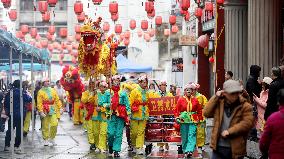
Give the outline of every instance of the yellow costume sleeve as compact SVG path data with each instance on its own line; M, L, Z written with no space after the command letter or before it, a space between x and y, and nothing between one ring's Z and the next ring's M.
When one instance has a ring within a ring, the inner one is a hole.
M81 100L83 103L87 103L88 101L89 95L89 91L84 91L82 94Z
M43 98L42 100L43 96L42 98L43 94L43 91L41 90L38 91L37 100L37 106L38 112L43 112L43 104L42 106L43 102Z
M57 110L61 110L60 109L62 106L62 104L57 93L55 89L52 89L54 99L55 105L56 103ZM59 111L59 113L60 113L60 112Z

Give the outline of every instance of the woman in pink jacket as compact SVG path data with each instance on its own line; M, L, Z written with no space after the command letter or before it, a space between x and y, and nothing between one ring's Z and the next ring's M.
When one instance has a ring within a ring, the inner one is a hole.
M273 80L269 77L264 77L263 81L262 82L262 91L259 98L255 95L253 96L253 100L254 100L257 106L258 117L256 123L256 128L258 131L258 138L260 137L263 131L265 122L264 117L264 115L265 109L267 105L266 100L267 102L268 96L269 86L272 81Z

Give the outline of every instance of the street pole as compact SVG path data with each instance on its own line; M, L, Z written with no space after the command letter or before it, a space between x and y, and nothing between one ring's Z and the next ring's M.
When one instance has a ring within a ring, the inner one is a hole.
M10 119L8 120L12 121L9 123L11 123L10 127L11 133L11 139L10 143L11 149L11 153L12 153L11 157L14 158L14 145L15 141L14 132L14 128L13 124L14 126L13 110L13 88L10 88ZM10 78L9 80L12 85L12 72L13 70L12 63L13 65L12 60L12 48L10 45L10 52L9 50L10 58L9 56L10 70L10 74L9 78Z
M33 64L34 60L34 56L30 57L32 58L31 61L31 84L32 88L31 92L32 98L32 142L33 144L34 136L35 123L34 118L35 120L34 112L35 108L33 107L35 107L34 92L35 88L34 79L34 72L33 74L34 68L33 69L34 65Z
M24 121L23 106L24 106L23 103L23 89L22 80L23 82L22 77L23 70L22 65L22 53L20 53L19 58L19 70L20 86L20 107L21 121L20 119L21 127L21 143L20 147L22 147L23 143L23 119Z

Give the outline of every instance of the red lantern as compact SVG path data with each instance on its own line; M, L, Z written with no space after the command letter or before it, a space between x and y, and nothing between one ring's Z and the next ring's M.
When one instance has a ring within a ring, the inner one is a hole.
M154 9L154 2L146 1L145 4L145 11L148 13L152 13Z
M181 8L180 13L180 14L184 15L189 11L185 10L182 10Z
M180 0L179 3L180 1L180 6L182 10L187 11L190 6L190 0Z
M205 10L208 11L213 11L213 3L211 2L205 2Z
M1 1L3 4L4 8L10 8L11 4L11 0L1 0Z
M50 18L50 12L46 12L42 14L42 21L45 22L49 22Z
M59 57L62 61L64 58L64 54L62 52L59 56Z
M35 47L40 48L38 49L42 48L41 43L40 42L36 42L36 43Z
M72 45L67 45L67 47L66 47L69 52L73 51L72 50Z
M171 29L172 33L175 34L179 31L179 29L177 25L173 25Z
M129 45L130 41L129 39L124 39L124 45L127 46Z
M138 37L142 37L142 32L143 31L139 30L137 32Z
M104 32L108 32L110 28L110 24L108 22L104 22L103 27Z
M70 35L67 37L67 41L70 43L72 43L73 39L74 39L72 35Z
M48 49L51 53L52 52L54 47L53 46L52 44L48 44Z
M61 43L61 47L63 50L66 49L67 45L67 43L63 41Z
M47 48L48 44L48 40L46 39L42 39L40 42L40 43L43 48Z
M196 8L195 11L195 16L197 17L201 17L202 15L202 11L203 13L202 8Z
M207 47L209 42L209 38L207 34L203 34L205 35L201 35L197 40L198 45L203 48L206 48Z
M224 0L217 0L216 2L219 4L224 4Z
M128 30L124 33L124 37L127 39L129 39L131 34L129 30Z
M134 30L136 27L136 22L133 18L132 21L131 19L129 25L131 30Z
M77 19L79 23L82 22L84 22L85 18L85 13L83 12L79 15L77 15Z
M30 32L31 36L31 37L36 38L38 34L37 32L37 28L31 28Z
M75 24L75 33L80 33L80 30L81 26L77 24L76 26Z
M147 33L145 33L144 36L145 41L148 42L152 39L151 38L149 34Z
M170 29L164 29L164 34L166 37L170 35Z
M52 25L50 27L49 25L48 32L51 34L49 35L54 35L55 31L55 27L56 26Z
M209 60L210 63L214 63L215 59L212 57L210 57Z
M76 59L78 57L78 53L79 52L75 51L74 50L73 55Z
M125 36L124 37L124 33L121 33L119 36L119 41L122 41L123 40Z
M147 13L147 17L150 19L154 18L155 16L155 8L151 13Z
M156 16L155 21L156 26L158 26L162 25L162 17L160 16Z
M55 7L58 0L47 0L47 4L48 3L50 7Z
M172 25L176 24L176 16L174 15L170 15L169 19L169 23Z
M102 2L102 0L92 0L94 5L100 5Z
M47 12L48 6L48 5L47 1L39 1L38 3L38 7L39 11L43 14L43 13Z
M53 37L54 39L53 35L52 35L48 32L46 33L46 37L49 41L53 41Z
M60 45L58 42L54 42L53 45L53 46L54 49L58 49L59 51Z
M184 17L185 21L189 21L190 17L190 16L189 12L187 12Z
M141 23L141 29L145 31L148 29L148 21L146 20L142 20Z
M63 61L60 60L59 63L60 66L63 66Z
M148 34L151 36L149 37L153 37L155 34L155 29L151 28L148 32Z
M75 39L78 41L80 41L81 37L81 34L77 33L75 36Z
M16 21L17 17L17 10L15 9L11 9L9 12L9 17L11 21Z
M29 31L29 26L27 25L21 25L21 30L20 28L21 31L24 35L28 33Z
M195 65L196 63L196 59L194 59L196 58L192 59L192 64Z
M121 34L122 30L122 25L120 24L116 24L115 27L115 33L117 34Z
M79 46L79 44L77 43L75 43L72 45L74 50L75 48L77 50Z
M116 14L112 14L111 17L111 18L113 21L117 21L119 17L117 12Z
M60 28L60 37L62 38L66 38L67 36L67 28Z
M77 0L74 4L74 10L75 14L80 15L83 11L83 3L82 2Z
M39 41L41 38L41 37L38 33L35 39Z
M77 61L75 57L72 58L72 63L75 64L77 63Z
M16 33L16 37L20 39L23 39L24 38L24 34L20 31L17 31Z
M115 1L111 2L109 4L109 12L113 15L118 13L118 3Z

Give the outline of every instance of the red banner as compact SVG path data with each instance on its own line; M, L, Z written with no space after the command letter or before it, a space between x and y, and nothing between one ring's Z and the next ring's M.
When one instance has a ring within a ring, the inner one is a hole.
M174 115L174 112L175 106L179 97L162 97L160 98L150 98L149 101L149 106L148 104L149 111L149 115L151 116L168 115Z

